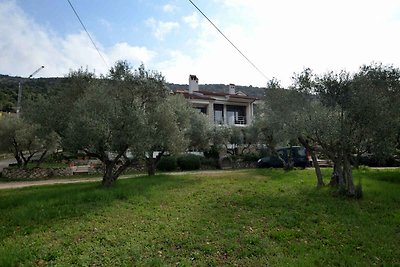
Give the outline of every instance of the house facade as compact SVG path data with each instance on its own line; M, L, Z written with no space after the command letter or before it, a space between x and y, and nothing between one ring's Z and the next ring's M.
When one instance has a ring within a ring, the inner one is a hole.
M199 79L194 75L189 75L189 86L188 90L179 90L175 92L178 94L182 94L193 106L196 109L200 112L206 114L212 123L219 125L224 125L244 127L251 125L254 117L254 105L259 98L248 96L241 92L237 92L234 84L230 84L227 88L226 92L216 93L218 92L200 91L199 88Z

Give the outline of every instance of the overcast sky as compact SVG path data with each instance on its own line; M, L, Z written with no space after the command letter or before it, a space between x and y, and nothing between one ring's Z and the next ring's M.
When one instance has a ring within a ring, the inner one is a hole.
M104 73L116 60L125 59L136 69L142 61L148 69L160 71L169 83L188 83L189 74L197 75L201 84L214 83L261 86L265 86L268 79L275 77L285 85L289 85L292 74L308 67L319 73L344 69L352 72L357 70L359 66L373 62L380 62L400 67L400 0L394 0L236 0L193 0L202 10L225 34L267 77L263 76L237 52L187 0L78 0L70 0L76 9L106 61L107 65L97 53L66 0L0 0L0 74L27 77L42 65L46 66L36 77L64 76L70 70L84 66L97 74Z

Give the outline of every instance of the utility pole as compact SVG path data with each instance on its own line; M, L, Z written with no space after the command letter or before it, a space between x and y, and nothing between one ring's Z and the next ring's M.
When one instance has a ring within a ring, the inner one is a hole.
M18 95L17 102L16 113L18 117L20 116L21 108L22 92L22 88L21 81L20 79L18 86ZM29 75L28 79L30 79L31 78L41 70L45 67L43 66L42 66L39 68L34 72L30 75Z

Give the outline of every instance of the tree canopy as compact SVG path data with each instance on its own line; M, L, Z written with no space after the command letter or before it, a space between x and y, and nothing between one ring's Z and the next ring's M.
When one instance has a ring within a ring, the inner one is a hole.
M329 72L322 75L316 75L309 69L305 69L302 73L294 75L293 82L289 89L283 89L274 81L270 83L271 87L266 92L262 114L258 119L266 143L273 147L279 144L290 144L296 141L307 147L311 153L319 152L324 154L334 162L334 171L331 183L343 189L349 195L356 195L356 190L352 176L352 165L356 164L357 156L366 152L384 155L391 154L398 145L399 123L399 113L398 105L399 101L400 71L392 66L384 66L380 64L373 64L368 66L362 66L358 72L354 74L343 71L337 73ZM322 178L318 177L318 186L323 185Z
M45 155L50 151L56 149L59 144L59 136L53 131L49 132L45 130L38 124L29 123L23 119L13 115L5 115L0 118L0 151L11 153L13 154L19 167L27 167L28 164L34 156L38 156L38 165L41 163Z

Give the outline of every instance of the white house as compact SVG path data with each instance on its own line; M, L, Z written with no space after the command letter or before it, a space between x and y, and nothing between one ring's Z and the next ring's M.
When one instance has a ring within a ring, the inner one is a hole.
M241 92L237 92L234 84L229 84L227 91L219 93L199 90L198 78L194 75L189 75L189 86L188 90L177 90L176 93L181 94L192 104L194 108L209 116L210 121L220 125L232 125L244 127L252 124L254 114L254 102L259 99L255 97L251 97Z

